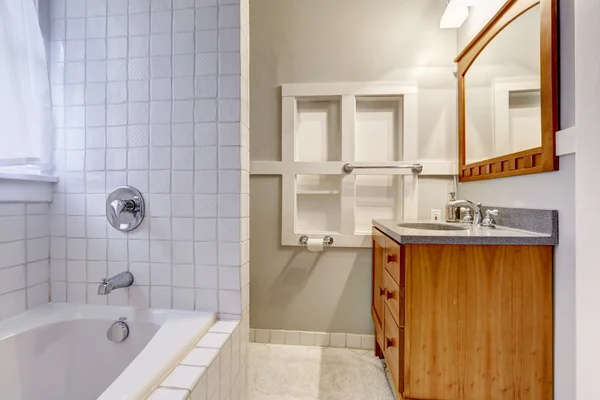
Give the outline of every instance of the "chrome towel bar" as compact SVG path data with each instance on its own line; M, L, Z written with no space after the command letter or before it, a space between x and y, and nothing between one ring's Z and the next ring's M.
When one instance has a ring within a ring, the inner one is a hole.
M418 163L410 165L381 165L359 166L355 166L350 163L347 163L343 165L342 169L344 173L348 174L352 173L356 169L406 169L410 168L414 174L420 174L423 170L423 165Z

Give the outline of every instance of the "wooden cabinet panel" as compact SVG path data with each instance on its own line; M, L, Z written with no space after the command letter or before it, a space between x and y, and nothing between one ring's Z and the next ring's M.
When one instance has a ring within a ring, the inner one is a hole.
M382 323L384 317L382 316L381 321L375 313L374 307L372 310L372 318L374 323L375 337L376 344L379 346L379 349L385 349L385 342L384 327ZM383 358L381 353L380 354L377 348L375 354L378 358Z
M551 246L468 246L466 250L466 267L462 275L466 284L461 286L459 320L465 325L460 338L469 345L464 347L466 385L462 389L465 399L482 398L553 399L553 252Z
M384 351L386 362L394 383L396 392L400 394L404 393L404 330L398 326L392 316L390 309L386 305L384 318L385 324L385 349Z
M457 341L460 334L458 306L455 300L459 298L459 270L464 268L464 251L447 251L448 246L434 245L426 247L409 245L406 249L406 319L405 323L406 335L405 355L406 359L405 384L405 393L407 398L442 400L459 399L461 348L464 344Z
M385 302L389 309L395 321L400 327L404 327L404 306L405 288L398 285L386 270L383 274L383 284L385 291Z
M379 357L383 357L384 341L384 326L383 328L384 316L385 290L383 286L383 274L385 271L384 259L385 255L386 238L378 229L373 229L372 236L372 317L375 329L376 342L375 355Z
M553 395L552 294L552 246L442 245L406 245L406 358L405 391L406 398L430 399L493 399L530 399L551 400Z
M401 286L405 286L405 273L404 256L403 247L391 239L386 236L386 242L385 251L386 251L384 263L385 263L385 268L390 274L395 281Z
M372 264L373 268L372 275L373 279L372 296L372 305L378 318L380 326L382 326L383 318L383 308L385 300L385 292L383 284L384 263L385 251L385 237L382 233L375 229L373 229L373 239L372 243L373 247L372 252Z
M385 248L386 246L386 240L387 236L377 229L373 227L372 232L372 240L376 242L380 247Z

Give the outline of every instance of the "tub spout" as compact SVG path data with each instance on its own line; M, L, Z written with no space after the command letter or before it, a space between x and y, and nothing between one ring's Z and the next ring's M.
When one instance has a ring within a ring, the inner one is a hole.
M104 278L100 284L98 288L98 295L107 295L111 293L115 289L123 288L128 287L132 285L134 281L133 275L130 272L126 271L109 278Z

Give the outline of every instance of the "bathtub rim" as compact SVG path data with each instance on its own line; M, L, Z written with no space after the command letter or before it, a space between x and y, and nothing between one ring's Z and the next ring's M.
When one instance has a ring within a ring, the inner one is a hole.
M130 307L85 305L62 303L49 303L0 322L0 340L4 340L21 333L56 323L81 320L98 320L115 321L120 317L126 317L128 321L151 323L159 325L158 331L136 357L116 379L107 387L97 400L131 400L145 399L182 358L210 328L216 321L216 314L208 312L155 309L141 309Z

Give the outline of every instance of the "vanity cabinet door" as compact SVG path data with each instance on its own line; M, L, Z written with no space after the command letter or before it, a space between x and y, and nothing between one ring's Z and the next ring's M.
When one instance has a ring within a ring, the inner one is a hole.
M397 284L401 286L405 286L405 276L404 253L404 247L397 243L393 240L386 236L386 246L385 244L386 252L384 261L385 263L385 269L390 273L391 277L395 280Z

